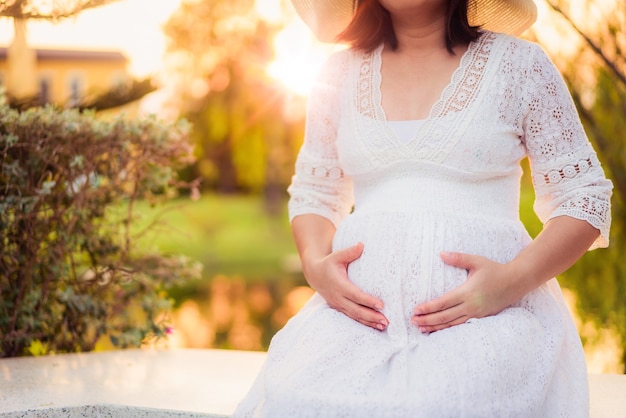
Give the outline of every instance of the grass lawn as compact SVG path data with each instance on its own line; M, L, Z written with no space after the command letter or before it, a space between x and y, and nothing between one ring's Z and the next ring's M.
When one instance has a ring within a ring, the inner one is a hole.
M274 280L289 276L293 278L293 273L285 268L286 263L297 261L297 253L292 238L286 210L286 200L280 205L282 209L281 213L271 216L265 209L262 196L238 195L221 195L206 193L197 202L183 197L152 208L147 202L139 202L136 207L137 218L135 227L138 232L154 222L147 234L141 238L140 245L150 248L156 248L165 253L183 254L201 262L204 266L204 282L219 274L242 277L247 281ZM532 211L532 205L534 197L530 183L527 178L522 182L521 209L521 216L533 236L539 232L541 225ZM186 292L193 292L190 287Z
M524 175L521 184L520 209L520 218L531 236L536 237L542 229L542 224L534 212L533 207L535 196L530 177L528 164L528 160L524 160L522 166L524 170Z
M150 232L141 238L142 245L159 249L164 253L184 254L203 263L205 271L204 276L208 278L218 274L239 275L247 279L269 279L281 274L286 258L293 257L296 253L291 234L286 212L286 202L282 205L283 209L282 213L272 216L265 211L262 197L258 196L205 194L198 201L182 198L152 208L145 201L137 205L137 231L156 221Z

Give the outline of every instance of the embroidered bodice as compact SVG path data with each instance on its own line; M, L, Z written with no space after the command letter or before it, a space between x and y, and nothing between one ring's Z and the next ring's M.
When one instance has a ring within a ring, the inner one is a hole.
M409 210L438 210L451 213L458 212L505 220L518 219L520 160L529 157L536 195L535 212L544 223L556 216L566 215L587 221L602 233L592 247L607 246L610 221L609 203L612 185L605 177L596 155L587 139L568 91L558 71L540 47L535 44L501 34L485 32L463 55L459 65L426 119L408 142L399 141L388 123L381 102L381 47L370 53L347 50L334 54L326 64L310 97L305 138L296 166L296 174L290 187L290 217L311 212L326 217L337 225L352 210L382 210L386 207L399 207Z

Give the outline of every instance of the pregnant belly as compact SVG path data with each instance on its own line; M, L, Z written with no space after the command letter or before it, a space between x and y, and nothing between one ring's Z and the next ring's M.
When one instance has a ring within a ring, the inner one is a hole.
M334 250L348 247L360 242L364 243L363 255L348 266L348 277L360 288L366 292L382 299L386 305L401 306L409 316L416 304L435 298L461 285L467 278L466 270L445 265L439 256L442 251L460 252L484 256L498 262L508 262L518 254L520 250L530 242L530 238L520 222L504 221L429 212L378 212L374 213L352 213L338 228L333 244Z

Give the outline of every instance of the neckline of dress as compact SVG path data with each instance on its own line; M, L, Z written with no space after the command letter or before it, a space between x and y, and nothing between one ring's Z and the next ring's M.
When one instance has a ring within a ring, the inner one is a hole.
M441 92L438 98L431 107L427 116L420 125L412 137L408 142L399 141L395 134L388 125L388 120L382 104L382 52L384 48L383 43L372 52L372 61L373 78L371 88L374 96L373 105L376 107L374 113L379 121L384 125L388 135L393 139L395 143L407 146L415 142L420 137L420 133L430 125L445 109L445 105L454 94L455 87L464 76L471 63L476 51L481 45L487 34L486 32L482 32L480 37L476 40L470 43L462 55L458 65L452 73L448 82Z
M412 119L408 120L393 120L387 121L387 123L393 132L397 140L404 144L410 142L413 138L416 131L420 128L423 123L425 123L425 119Z
M422 123L427 119L404 119L402 120L389 120L386 122L393 124L413 124Z

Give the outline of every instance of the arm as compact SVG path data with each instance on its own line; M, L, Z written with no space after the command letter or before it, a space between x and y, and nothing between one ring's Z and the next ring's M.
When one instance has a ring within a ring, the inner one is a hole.
M363 250L363 243L358 243L351 247L334 252L330 250L336 227L327 219L319 215L299 215L292 220L292 228L296 246L300 255L304 275L309 285L325 299L329 306L343 313L349 317L363 324L382 331L387 327L388 322L384 315L378 311L383 308L383 302L376 298L363 292L348 279L347 270L348 264L359 257Z
M550 220L544 227L540 234L513 260L509 264L513 276L517 276L517 281L528 281L528 288L522 295L538 287L550 279L565 272L571 266L587 251L600 235L600 231L592 226L588 222L567 216L560 216ZM524 280L524 278L533 278L533 280Z
M425 332L432 332L465 322L468 318L479 318L495 314L515 302L553 277L565 271L589 249L607 246L610 221L610 200L612 185L605 177L595 153L587 139L568 91L558 71L538 46L529 55L527 63L513 63L526 66L520 72L528 77L519 81L523 91L520 98L520 129L531 165L536 196L535 211L544 224L544 228L537 238L508 263L500 264L483 257L465 254L441 254L445 263L468 270L468 279L462 286L432 301L417 306L414 311L413 323Z
M332 253L332 242L337 226L350 211L353 203L351 179L344 173L339 160L335 143L337 132L337 120L340 113L338 91L344 66L340 56L333 56L322 71L309 98L304 141L296 163L296 173L288 190L290 194L289 211L294 238L300 257L304 274L308 284L325 299L329 306L366 325L378 329L385 329L389 321L378 311L383 306L381 301L361 291L348 279L347 270L348 264L358 258L364 249L361 243Z

